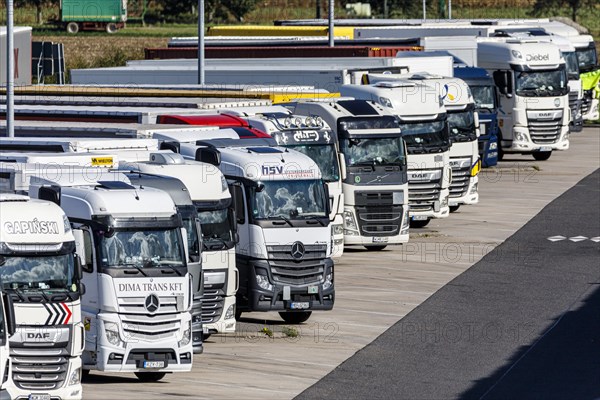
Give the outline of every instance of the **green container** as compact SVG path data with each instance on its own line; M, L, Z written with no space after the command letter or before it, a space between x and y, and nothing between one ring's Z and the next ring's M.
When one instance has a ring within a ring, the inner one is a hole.
M61 20L64 22L111 22L118 23L127 21L127 0L61 0Z

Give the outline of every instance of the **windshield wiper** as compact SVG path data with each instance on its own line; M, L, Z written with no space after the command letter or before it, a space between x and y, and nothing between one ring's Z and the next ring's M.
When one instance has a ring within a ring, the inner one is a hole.
M130 267L132 267L141 273L142 275L147 276L148 276L143 270L143 269L136 265L131 263L127 264L123 264L123 266Z
M324 227L326 226L325 224L319 217L311 215L307 215L309 216L303 216L303 218L308 219L315 220Z
M283 220L292 227L294 226L289 218L286 217L282 215L278 215L277 217Z
M203 247L207 250L218 250L223 249L227 247L227 243L221 238L217 236L213 236L215 237L210 237L206 239L203 239ZM210 249L206 243L207 241L211 241L212 240L216 240L220 242L221 242L221 246L218 249L213 247L213 245L210 246Z
M178 276L182 276L181 272L176 268L171 265L167 264L158 264L162 267L165 266L170 268L171 269L175 272L176 272Z
M483 106L479 105L481 106L478 106L479 111L480 110L484 110L490 113L494 113L493 112L492 108L487 107Z
M375 165L375 161L362 161L364 162L360 162L351 164L352 167L361 167L366 166L370 167L374 169L376 164Z

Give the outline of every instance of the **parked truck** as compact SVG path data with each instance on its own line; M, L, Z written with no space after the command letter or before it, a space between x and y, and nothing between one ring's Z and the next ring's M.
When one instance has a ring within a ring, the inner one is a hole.
M10 378L12 374L10 359L10 347L9 349L10 338L16 331L14 309L11 298L2 291L0 291L0 400L9 400L12 398L9 391L10 382Z
M75 34L82 30L103 30L111 34L124 27L127 20L127 0L60 0L60 22L69 34Z
M495 38L481 38L478 47L478 63L492 75L500 95L499 134L499 159L505 153L532 154L536 160L547 160L551 155L553 150L567 150L569 146L569 125L571 118L568 95L569 91L565 62L558 47L551 43L543 43L514 39L499 41Z
M221 115L163 115L158 117L158 122L162 123L218 126L220 128L233 128L241 138L274 138L278 145L292 148L305 154L312 158L319 167L323 178L327 183L332 206L330 217L332 233L332 258L342 257L343 251L343 213L342 172L345 172L345 168L340 169L340 165L331 128L320 118L294 115L287 109L281 106L269 107L241 107L218 110Z
M398 79L391 76L389 80L367 85L348 85L341 88L342 95L375 102L399 119L399 124L407 149L408 204L410 208L410 226L416 228L424 227L434 218L446 218L449 214L449 194L451 179L451 171L449 162L450 141L448 128L447 115L438 91L420 82L406 79ZM368 75L365 82L369 82Z
M81 372L81 356L84 345L84 329L81 313L81 297L86 291L82 282L81 267L75 252L76 246L73 233L66 215L57 205L22 195L6 193L0 195L0 213L2 220L0 227L0 285L14 307L14 322L16 329L9 338L4 331L3 347L9 344L10 350L2 355L3 364L2 387L8 381L11 398L22 399L82 399ZM10 186L19 172L19 166L1 163L3 185ZM5 358L8 353L12 374L8 378Z
M61 206L68 217L63 223L70 222L83 272L82 281L88 290L82 301L83 324L85 328L85 348L82 357L84 371L95 370L110 372L133 372L141 381L158 381L168 372L191 370L192 362L191 317L192 295L192 279L187 270L187 234L172 199L167 193L153 188L133 186L125 175L109 170L107 157L89 155L102 165L81 168L69 164L65 157L60 164L38 161L34 164L13 163L20 177L14 180L14 189L28 192L30 196L50 201Z
M277 311L287 323L304 323L314 310L332 310L335 298L334 277L334 266L331 257L331 233L329 225L330 204L326 185L318 168L310 158L303 154L289 149L258 144L256 139L239 139L236 133L228 129L221 129L210 132L182 135L175 133L156 135L170 148L175 149L187 158L210 163L219 167L230 183L239 235L239 244L236 248L237 267L241 276L236 301L236 312L238 316L243 312Z

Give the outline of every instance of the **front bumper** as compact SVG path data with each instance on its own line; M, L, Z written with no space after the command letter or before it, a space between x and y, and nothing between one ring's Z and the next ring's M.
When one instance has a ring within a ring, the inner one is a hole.
M292 309L292 303L309 303L309 307L306 311L321 310L330 310L333 308L335 296L335 286L332 279L332 285L325 290L323 282L303 285L288 285L273 283L274 281L269 263L265 260L250 260L248 267L249 269L248 274L247 291L245 294L249 311L267 312L268 311L288 311ZM263 288L258 285L256 277L258 267L262 272L267 271L268 275L268 281L272 286L272 290L268 290ZM323 276L330 272L333 279L333 261L330 259L325 259ZM246 299L238 299L240 304ZM239 291L238 295L243 295Z
M12 383L8 389L10 390L10 396L9 398L17 400L28 400L32 394L50 394L52 400L79 400L83 398L83 391L81 383L81 369L82 365L80 357L75 357L70 359L67 377L63 386L60 388L49 390L32 390L22 389L13 384ZM68 385L70 378L75 371L79 371L79 379L77 383L73 385ZM0 399L4 400L0 393Z
M564 126L561 131L561 134L559 140L553 143L535 143L532 141L527 128L517 127L514 128L514 133L513 140L510 147L502 150L507 153L521 153L526 154L541 151L543 152L557 150L561 151L564 150L568 150L570 144L569 140L568 127Z
M449 200L449 206L468 205L476 204L479 202L478 185L478 176L469 178L469 185L465 195L458 197L454 198L450 197Z

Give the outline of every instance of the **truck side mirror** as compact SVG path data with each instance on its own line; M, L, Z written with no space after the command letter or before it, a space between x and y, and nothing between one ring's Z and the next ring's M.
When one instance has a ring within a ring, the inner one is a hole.
M82 268L81 259L78 254L74 254L74 264L77 278L80 282L83 277L83 273Z
M338 156L338 163L339 161L341 179L344 180L346 179L347 173L346 169L345 158L343 153L339 153Z
M326 202L326 213L328 217L331 213L332 205L331 207L332 200L331 202L328 186L329 185L325 182L323 182L323 186L325 194Z
M480 125L478 112L475 111L474 114L474 124L477 138L481 137L480 136Z
M207 163L215 166L219 166L221 162L221 156L220 152L216 149L212 148L198 148L196 151L195 160L198 161Z
M188 240L187 229L184 227L180 227L183 240L183 244L185 255L185 260L188 260L189 258L189 249Z
M3 306L4 305L8 336L13 336L16 331L16 322L13 303L10 295L6 293L2 295Z
M77 262L81 269L81 260L87 260L86 249L83 230L79 229L71 229L75 239L76 255Z
M162 142L160 145L160 150L169 150L173 152L174 153L180 153L180 143L176 142Z
M493 73L493 78L499 92L504 95L508 97L512 97L512 81L510 73L507 71L500 70Z
M86 287L85 284L80 282L79 287L79 292L80 296L81 296L85 295L86 291Z

